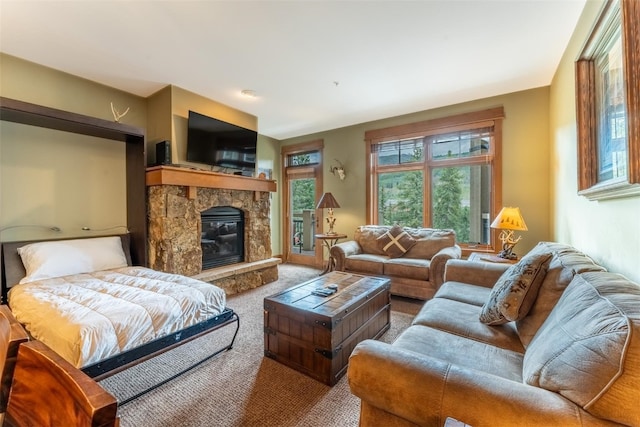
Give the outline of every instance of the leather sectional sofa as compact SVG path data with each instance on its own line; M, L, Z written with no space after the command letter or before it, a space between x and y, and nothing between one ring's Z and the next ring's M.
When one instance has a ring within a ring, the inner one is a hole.
M339 243L331 248L331 255L336 264L336 270L389 278L391 283L391 294L426 300L432 297L443 281L445 263L451 259L459 259L462 251L455 241L456 236L453 230L422 228L404 228L397 226L387 226L367 225L358 227L355 231L353 240Z
M473 426L640 426L640 286L621 275L608 272L576 249L559 243L542 242L513 266L461 260L447 262L444 283L433 298L425 304L410 326L391 344L368 339L357 345L350 358L348 378L352 393L361 399L360 426L444 426L448 417Z

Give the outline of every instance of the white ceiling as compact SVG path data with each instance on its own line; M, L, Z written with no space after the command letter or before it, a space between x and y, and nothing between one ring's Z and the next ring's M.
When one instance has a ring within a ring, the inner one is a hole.
M145 97L170 83L259 117L259 132L277 140L511 92L549 85L586 0L538 0L296 1L79 1L14 1L0 0L0 48L2 52ZM244 89L254 90L258 96L250 100L239 93Z

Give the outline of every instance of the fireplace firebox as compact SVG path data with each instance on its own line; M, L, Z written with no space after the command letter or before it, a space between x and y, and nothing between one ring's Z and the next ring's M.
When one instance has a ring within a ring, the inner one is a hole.
M201 213L202 232L201 236L202 262L203 270L231 264L239 263L244 261L244 214L241 210L231 207L214 207L202 212Z

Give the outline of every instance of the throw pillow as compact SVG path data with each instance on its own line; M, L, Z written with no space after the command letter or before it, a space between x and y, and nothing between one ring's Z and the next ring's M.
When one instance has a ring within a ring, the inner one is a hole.
M67 240L51 241L29 244L19 248L18 252L21 258L27 274L20 282L21 284L39 280L60 277L69 275L123 267L127 266L127 260L123 250L120 237L112 236L94 238Z
M523 257L520 261L508 268L497 281L492 290L487 301L483 306L480 316L480 321L490 325L497 325L521 319L526 316L534 302L547 270L551 257L551 253L533 253Z
M398 225L393 225L388 231L377 238L378 247L390 257L395 258L400 257L405 254L408 250L416 244L416 240Z

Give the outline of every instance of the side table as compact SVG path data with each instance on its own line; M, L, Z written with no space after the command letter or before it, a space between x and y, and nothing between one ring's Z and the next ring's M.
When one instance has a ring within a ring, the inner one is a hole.
M498 257L496 254L484 252L472 252L467 259L474 262L487 262L507 264L514 264L519 260L515 259L506 259Z
M327 265L323 272L319 275L323 275L329 272L334 270L335 266L335 260L331 254L330 250L339 240L347 237L347 234L316 234L314 239L321 240L324 246L328 250L329 256Z

